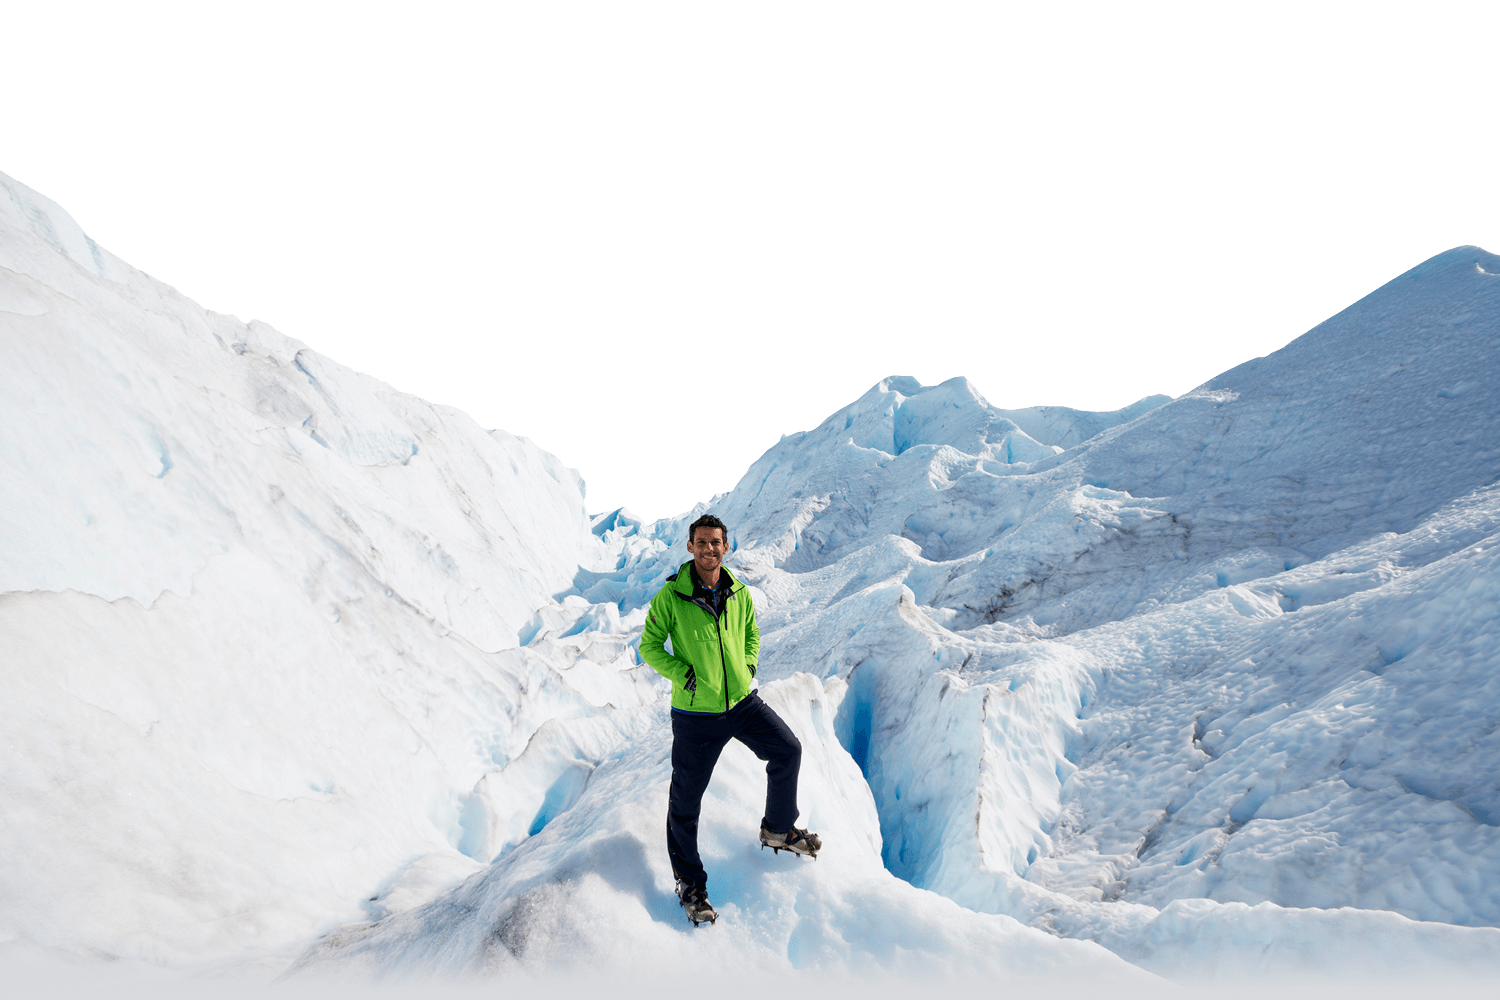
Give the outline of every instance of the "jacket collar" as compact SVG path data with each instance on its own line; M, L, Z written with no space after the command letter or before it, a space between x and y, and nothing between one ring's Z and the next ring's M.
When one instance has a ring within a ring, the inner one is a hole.
M693 560L690 559L679 567L673 589L690 598L694 591L693 574L692 570ZM720 572L728 577L731 584L730 592L736 592L744 589L744 584L740 581L721 564Z

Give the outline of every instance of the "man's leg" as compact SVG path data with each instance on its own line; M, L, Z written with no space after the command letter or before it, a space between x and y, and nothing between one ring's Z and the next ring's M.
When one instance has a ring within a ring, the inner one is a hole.
M697 832L702 798L718 758L729 737L722 717L703 717L671 712L673 734L672 767L667 825L668 854L675 877L701 887L707 884L697 845Z
M768 781L765 815L761 823L766 830L782 834L791 830L798 816L797 789L801 756L801 744L780 716L753 691L734 711L740 726L734 737L743 743L760 759L766 761Z

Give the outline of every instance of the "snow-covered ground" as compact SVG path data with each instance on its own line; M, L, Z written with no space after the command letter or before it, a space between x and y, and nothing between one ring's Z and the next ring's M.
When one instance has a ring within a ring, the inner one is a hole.
M400 977L635 973L709 967L724 975L925 972L996 977L1073 976L1154 989L1152 975L1231 982L1245 974L1500 974L1500 290L1500 257L1461 247L1414 268L1272 356L1248 362L1181 398L1149 397L1116 413L994 408L962 378L935 387L891 377L808 432L783 438L726 494L678 519L645 525L622 510L589 518L579 477L531 444L347 370L262 325L211 314L96 247L58 206L0 174L0 530L0 754L0 954L106 955L199 974L281 975L291 982ZM730 746L707 795L702 840L719 924L696 930L676 910L663 842L669 743L664 684L635 657L643 605L681 560L686 520L706 508L732 526L734 569L754 585L763 633L760 686L804 742L803 818L826 842L816 862L755 850L764 776L749 751Z

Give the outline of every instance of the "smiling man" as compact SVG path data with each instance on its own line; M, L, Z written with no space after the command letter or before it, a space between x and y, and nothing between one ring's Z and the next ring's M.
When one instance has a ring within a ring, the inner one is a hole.
M721 564L728 551L727 529L720 519L706 514L690 524L687 547L693 558L682 565L652 600L640 644L643 659L673 684L671 716L673 733L672 768L667 826L668 853L676 880L678 900L695 926L718 917L706 894L707 877L698 852L697 833L702 798L723 747L736 738L767 764L767 799L760 831L761 846L815 857L822 844L817 836L795 827L801 744L783 721L751 688L759 650L759 633L750 591Z

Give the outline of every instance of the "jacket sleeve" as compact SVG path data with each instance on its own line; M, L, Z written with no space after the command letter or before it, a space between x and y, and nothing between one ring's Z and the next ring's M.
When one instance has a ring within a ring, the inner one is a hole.
M670 634L673 623L668 614L670 607L659 595L650 604L640 643L641 658L661 675L673 683L674 687L684 687L691 665L666 650L665 643Z
M757 666L760 646L760 636L753 602L748 587L743 594L749 603L749 613L745 631L745 659L753 675Z

